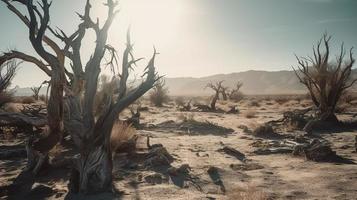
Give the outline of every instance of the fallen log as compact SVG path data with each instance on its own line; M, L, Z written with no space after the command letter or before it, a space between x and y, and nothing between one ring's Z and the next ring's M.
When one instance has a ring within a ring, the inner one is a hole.
M246 158L245 154L244 154L237 150L231 147L225 146L223 148L218 150L219 152L223 152L234 157L243 162L247 161L246 160Z

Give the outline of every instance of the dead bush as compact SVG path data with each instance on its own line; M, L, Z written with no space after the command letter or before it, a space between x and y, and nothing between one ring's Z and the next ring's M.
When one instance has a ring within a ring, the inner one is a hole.
M275 103L276 102L281 105L282 105L286 103L291 100L290 98L286 97L278 97L275 99Z
M238 102L244 99L244 94L242 92L238 91L236 92L235 92L229 95L231 96L229 96L230 100L231 100L235 102Z
M36 102L35 98L31 96L25 96L27 97L22 97L21 100L23 104L31 104Z
M271 126L267 124L261 124L263 125L259 125L252 131L253 135L260 137L264 137L268 136L275 135L275 133L272 127L273 126Z
M185 98L183 97L177 97L176 96L175 101L176 106L181 107L185 106Z
M267 194L263 191L254 186L247 186L246 188L238 187L228 193L228 199L233 200L267 200L269 199Z
M248 106L251 107L260 107L260 103L258 101L254 100L253 100L249 102Z
M166 103L169 101L168 90L165 85L165 83L164 79L160 79L155 85L149 95L150 102L154 105L158 107L162 107L164 103Z
M136 133L136 129L134 128L129 124L121 121L119 121L115 123L112 129L110 140L110 143L112 151L114 152L122 146L120 145L122 145L131 140L135 137Z
M256 111L254 110L246 110L243 114L244 117L249 118L255 118L256 116Z

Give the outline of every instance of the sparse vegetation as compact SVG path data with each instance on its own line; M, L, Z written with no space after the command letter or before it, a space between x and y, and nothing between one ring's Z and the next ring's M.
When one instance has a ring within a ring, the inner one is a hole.
M160 79L155 85L149 95L150 100L152 104L158 107L162 107L165 103L168 103L169 99L170 99L168 95L169 92L167 86L166 88L164 79Z

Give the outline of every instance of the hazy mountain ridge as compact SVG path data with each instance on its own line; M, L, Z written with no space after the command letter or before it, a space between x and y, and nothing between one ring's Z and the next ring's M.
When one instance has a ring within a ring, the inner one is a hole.
M192 96L209 95L213 92L209 89L205 89L206 83L224 80L224 86L233 87L238 80L244 84L241 90L247 94L289 94L306 93L304 86L300 84L294 72L292 71L263 71L252 70L248 71L226 74L219 74L197 78L190 77L172 78L165 78L166 83L170 93L170 95L188 95ZM16 88L16 95L23 96L31 95L32 93L30 88ZM353 69L353 77L357 77L357 69ZM47 87L41 88L41 94L45 93ZM353 89L357 89L357 84L355 84Z

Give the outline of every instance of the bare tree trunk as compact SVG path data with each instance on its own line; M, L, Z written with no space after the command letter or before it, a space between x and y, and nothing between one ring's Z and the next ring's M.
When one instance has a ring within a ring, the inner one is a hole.
M219 97L219 93L216 93L213 98L211 102L210 106L212 110L216 110L216 103Z

